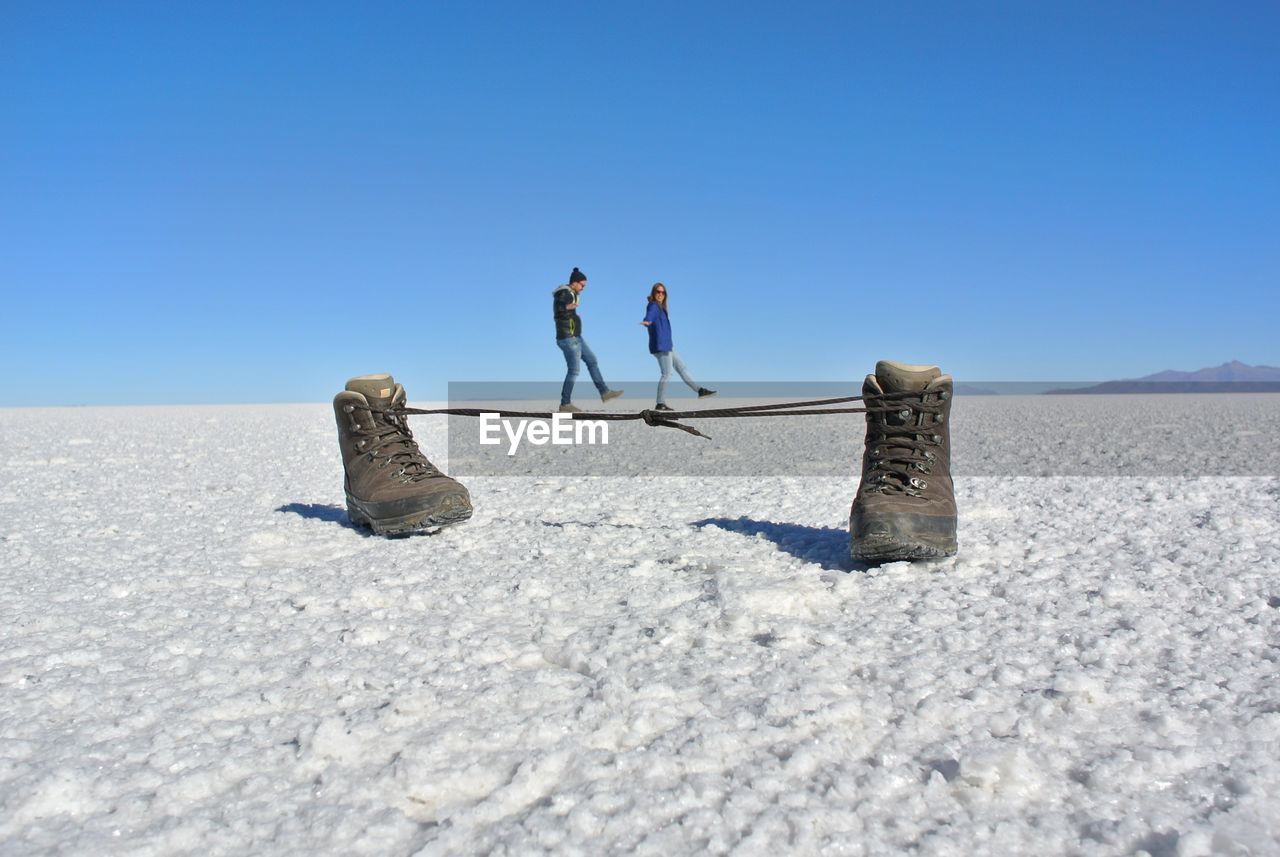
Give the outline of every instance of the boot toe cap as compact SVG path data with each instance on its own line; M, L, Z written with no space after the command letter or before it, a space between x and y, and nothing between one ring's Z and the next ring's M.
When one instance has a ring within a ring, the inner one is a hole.
M850 520L851 556L854 560L877 562L939 558L953 555L957 552L956 517L949 515L929 515L901 512L872 513L855 511Z

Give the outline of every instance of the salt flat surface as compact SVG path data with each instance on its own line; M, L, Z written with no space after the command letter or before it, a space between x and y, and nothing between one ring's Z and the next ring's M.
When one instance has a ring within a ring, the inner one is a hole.
M347 527L331 409L317 406L0 410L0 854L27 854L849 854L1280 855L1280 480L1188 474L1131 478L960 476L960 556L944 561L849 570L847 524L856 460L845 477L479 477L469 480L476 517L436 536L384 541ZM1091 422L1116 399L1055 400L957 400L953 431L958 452L1009 449L1046 406L1079 410L1064 444L1086 447ZM832 442L804 418L763 420L754 430L782 449ZM1219 411L1216 436L1280 424L1280 399L1248 400L1265 411L1245 426ZM646 427L669 449L706 455L702 440ZM428 452L444 446L443 418L414 418ZM1203 436L1175 419L1159 449L1176 462L1178 440Z

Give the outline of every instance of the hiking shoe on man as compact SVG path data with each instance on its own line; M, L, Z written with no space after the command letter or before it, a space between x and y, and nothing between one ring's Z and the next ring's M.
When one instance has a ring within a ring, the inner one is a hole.
M558 412L563 413L582 413L582 409L570 403L559 405Z
M653 410L660 411L672 411L675 410L664 403L659 403L654 406Z
M953 390L952 378L935 367L880 361L864 382L863 393L868 411L861 481L852 506L850 524L852 560L872 563L935 558L956 554L956 506L950 468L950 409Z
M435 532L443 526L467 520L473 512L467 488L441 473L421 452L408 426L407 415L398 412L406 403L405 390L388 374L353 377L333 401L344 468L344 483L349 520L353 525L371 528L375 534L391 536Z
M705 388L700 387L697 391L698 398L704 398L716 395L717 391L712 390Z
M624 391L622 390L616 390L610 389L601 394L601 398L602 402L607 402L623 395Z

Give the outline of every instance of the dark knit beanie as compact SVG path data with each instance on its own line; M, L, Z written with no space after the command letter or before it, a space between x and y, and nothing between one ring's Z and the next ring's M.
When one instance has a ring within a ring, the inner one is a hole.
M574 267L569 278L569 283L572 284L587 280L586 275L581 272L577 267Z

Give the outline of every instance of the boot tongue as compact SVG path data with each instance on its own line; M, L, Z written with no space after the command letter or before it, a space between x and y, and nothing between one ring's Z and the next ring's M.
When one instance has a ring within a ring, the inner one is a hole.
M371 407L385 409L391 405L397 391L398 386L390 374L376 374L351 378L346 385L346 390L363 395Z
M942 375L940 368L936 366L907 364L886 360L877 361L875 375L884 393L897 392L916 392L925 390L930 382Z

